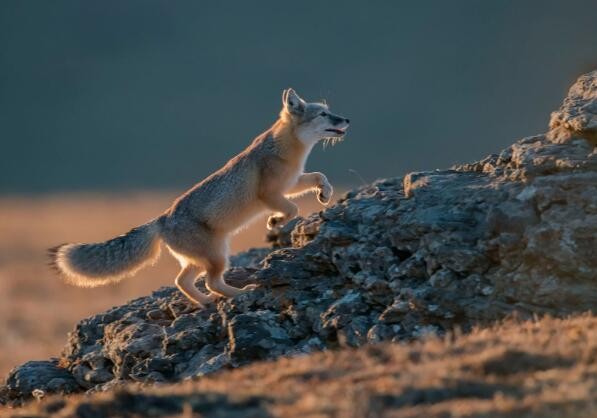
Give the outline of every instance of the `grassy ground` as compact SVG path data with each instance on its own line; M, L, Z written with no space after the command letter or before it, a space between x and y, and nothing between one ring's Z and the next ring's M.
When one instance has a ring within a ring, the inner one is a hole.
M366 347L361 349L318 353L309 356L255 364L235 370L221 372L197 381L159 387L125 386L112 391L89 396L79 395L64 399L57 397L35 402L25 409L5 412L5 416L19 416L106 417L110 416L199 417L381 417L410 418L477 417L508 418L527 417L580 418L597 417L597 317L585 315L564 320L545 318L535 322L516 323L513 319L489 329L474 330L473 334L414 342L408 345L386 344Z
M167 193L132 193L117 195L57 195L37 198L7 197L0 198L0 336L0 380L14 366L27 360L44 359L58 355L66 340L66 335L80 319L145 294L163 285L172 285L178 266L166 251L156 266L145 270L137 276L113 286L91 289L81 289L64 284L47 266L46 249L59 243L101 241L127 231L161 213L176 196L177 192ZM255 246L263 246L266 231L264 218L237 235L232 242L232 251L236 252ZM303 215L321 208L312 195L304 197L299 201Z

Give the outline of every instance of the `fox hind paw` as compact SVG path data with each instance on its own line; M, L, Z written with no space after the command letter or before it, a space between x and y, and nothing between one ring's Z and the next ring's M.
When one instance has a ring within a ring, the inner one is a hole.
M207 295L208 300L212 303L215 302L220 298L221 298L221 295L218 294L213 292L211 292Z
M266 224L268 230L272 230L280 227L283 225L285 218L281 216L277 215L272 215L268 218L267 222L267 226Z

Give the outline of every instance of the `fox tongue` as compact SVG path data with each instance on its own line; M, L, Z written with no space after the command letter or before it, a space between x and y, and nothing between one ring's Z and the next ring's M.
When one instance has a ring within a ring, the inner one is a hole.
M344 131L339 129L326 129L326 131L334 132L335 133L340 134L344 134Z

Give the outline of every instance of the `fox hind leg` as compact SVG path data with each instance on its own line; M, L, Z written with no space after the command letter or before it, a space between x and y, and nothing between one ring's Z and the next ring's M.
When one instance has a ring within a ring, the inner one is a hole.
M226 297L233 297L245 292L255 289L257 286L253 284L240 288L228 285L223 278L223 273L226 269L227 263L227 254L217 254L219 255L214 255L206 260L206 270L207 274L206 279L206 287L213 293Z
M189 264L182 268L175 280L175 283L178 288L189 300L203 308L204 307L215 299L214 295L206 295L198 290L195 285L195 280L199 272L199 267Z
M205 305L214 300L219 296L232 297L256 287L252 284L241 289L228 285L223 278L223 272L227 269L228 255L228 236L223 234L214 234L214 231L207 229L200 229L189 235L186 231L178 231L178 236L166 237L165 241L172 254L176 257L183 268L176 279L176 285L190 300L201 305ZM194 285L194 280L201 269L197 266L203 267L206 272L206 287L212 293L209 295L202 294Z

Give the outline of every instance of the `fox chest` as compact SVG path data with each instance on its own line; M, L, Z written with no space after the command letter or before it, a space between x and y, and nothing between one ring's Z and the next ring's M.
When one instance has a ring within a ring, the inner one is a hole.
M285 193L296 185L299 178L302 173L302 169L296 168L285 167L285 170L279 170L276 172L272 172L268 178L265 185L266 189L267 189L281 193Z
M282 158L276 161L267 168L269 168L268 172L264 176L267 184L266 189L284 194L296 185L301 175L303 174L305 165L310 149L303 149L297 150L293 150L294 152L288 153Z
M302 158L293 163L295 164L288 165L283 175L279 179L280 183L280 187L284 193L285 192L293 188L297 183L300 177L304 172L304 168L306 159L306 155L305 158Z

